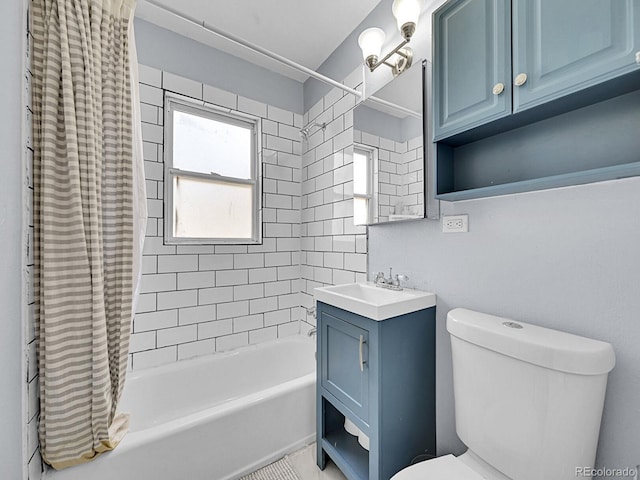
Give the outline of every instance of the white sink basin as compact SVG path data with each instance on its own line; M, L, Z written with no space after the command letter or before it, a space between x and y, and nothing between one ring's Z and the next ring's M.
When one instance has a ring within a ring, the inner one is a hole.
M436 296L432 293L408 289L397 291L377 287L371 282L365 282L315 288L314 293L316 299L327 304L379 321L434 306L436 301Z

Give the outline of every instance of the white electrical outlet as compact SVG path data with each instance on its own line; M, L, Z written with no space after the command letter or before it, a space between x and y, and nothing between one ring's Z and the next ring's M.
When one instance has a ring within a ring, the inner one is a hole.
M445 233L457 233L468 232L468 217L467 213L462 215L455 215L443 216L442 231Z

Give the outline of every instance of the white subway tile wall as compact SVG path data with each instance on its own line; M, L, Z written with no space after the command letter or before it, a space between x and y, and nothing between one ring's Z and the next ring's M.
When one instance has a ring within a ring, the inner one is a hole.
M354 142L377 148L379 159L378 165L374 172L373 182L378 185L379 191L377 198L378 205L377 222L388 222L391 214L406 214L423 216L424 208L424 192L423 187L424 181L423 154L422 137L417 137L404 142L400 142L357 130L353 131Z
M149 213L144 249L142 287L134 320L131 342L130 367L140 369L300 333L300 319L305 321L303 331L316 324L314 318L304 311L314 305L313 287L366 280L367 256L366 227L354 226L352 203L352 153L354 96L334 88L303 116L170 73L140 65L140 84L144 161ZM164 245L163 202L164 89L261 117L263 132L263 243L259 245L180 246ZM32 312L27 336L28 368L28 418L29 480L40 479L42 470L37 438L38 386ZM33 237L32 196L27 197L27 279L33 271L31 244ZM328 123L326 128L313 133L307 141L300 142L299 128L313 121ZM30 137L26 134L27 169L25 178L32 193L31 169L32 157ZM27 297L28 311L33 312L33 294ZM412 149L409 142L404 151L395 153L407 155ZM352 84L358 83L359 75L354 71ZM30 93L26 92L26 104L30 106ZM421 152L416 152L414 160L419 160ZM31 74L26 71L28 86Z
M300 333L301 305L300 287L301 235L301 164L299 131L303 116L167 72L140 65L140 84L146 184L149 213L144 250L141 292L133 325L130 355L132 368L139 369ZM163 198L164 114L163 107L164 91L170 91L224 107L261 117L263 130L263 243L259 245L175 246L163 245Z
M367 268L367 231L365 226L355 226L353 220L353 108L356 104L356 97L338 88L334 88L304 114L304 125L326 122L326 129L313 128L309 137L302 145L301 272L301 283L302 305L308 309L314 306L313 289L325 285L365 281ZM361 82L361 68L357 68L344 82L348 87L357 88ZM305 312L306 329L316 325L315 317Z

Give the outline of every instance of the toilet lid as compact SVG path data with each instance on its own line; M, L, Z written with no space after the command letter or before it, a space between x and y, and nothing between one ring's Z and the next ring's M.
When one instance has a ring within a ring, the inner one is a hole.
M402 470L392 477L391 480L449 480L453 479L458 480L485 480L482 476L452 455L448 455L421 462L413 465Z

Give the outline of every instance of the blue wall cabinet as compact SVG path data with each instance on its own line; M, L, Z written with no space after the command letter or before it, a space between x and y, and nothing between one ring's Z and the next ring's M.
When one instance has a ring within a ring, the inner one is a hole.
M553 188L640 175L640 135L640 5L640 0L450 0L433 13L433 138L436 154L434 175L436 198L451 201Z
M329 456L349 480L387 480L419 455L435 455L435 307L429 308L381 321L376 321L335 307L319 301L317 305L318 319L317 435L317 463L322 470ZM369 450L363 448L356 437L345 431L345 419L349 419L369 440Z
M434 63L439 66L434 72L433 85L438 94L434 98L434 133L437 140L504 116L511 114L511 50L510 46L511 26L510 0L462 0L448 3L434 14Z
M636 52L640 52L640 3L636 0L513 0L513 111L517 112L557 99L632 71L639 67L636 62Z

